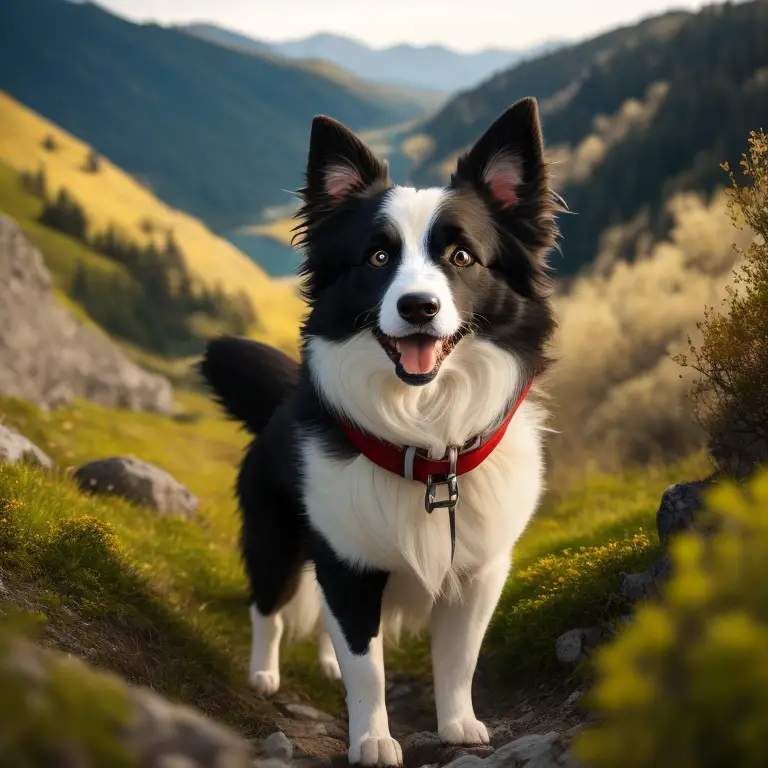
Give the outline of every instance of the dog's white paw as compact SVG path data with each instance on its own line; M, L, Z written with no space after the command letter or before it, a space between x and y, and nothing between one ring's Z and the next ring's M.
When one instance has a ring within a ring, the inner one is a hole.
M358 764L362 766L376 766L380 768L392 766L403 766L403 756L400 744L390 737L382 738L370 737L364 739L356 745L350 743L349 754L349 762L354 765Z
M277 692L280 686L280 675L279 670L263 670L250 673L249 684L254 690L263 695L271 695Z
M486 726L481 722L473 718L472 719L456 720L450 722L440 728L438 735L441 741L445 744L471 746L489 744L489 737Z
M318 660L323 673L328 679L335 680L341 680L341 674L340 667L336 658L334 657L322 657Z

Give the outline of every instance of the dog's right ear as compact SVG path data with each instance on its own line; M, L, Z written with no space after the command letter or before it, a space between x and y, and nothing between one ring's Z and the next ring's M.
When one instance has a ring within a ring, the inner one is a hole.
M306 174L306 185L301 194L306 204L327 208L343 203L353 196L370 194L390 186L388 163L377 158L364 143L340 122L325 116L316 116L312 123L309 152Z

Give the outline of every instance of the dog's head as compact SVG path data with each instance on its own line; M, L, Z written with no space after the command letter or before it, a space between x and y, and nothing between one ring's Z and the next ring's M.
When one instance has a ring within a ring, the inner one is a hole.
M484 340L511 353L532 376L546 364L544 345L555 326L549 304L546 258L557 239L555 215L561 205L549 186L536 101L524 98L502 114L468 152L461 157L447 187L418 190L391 184L387 165L343 125L326 117L316 117L312 126L305 187L301 191L298 238L305 255L302 272L311 309L303 335L341 343L361 334L378 343L376 364L409 385L424 385L439 377L442 365L466 337Z

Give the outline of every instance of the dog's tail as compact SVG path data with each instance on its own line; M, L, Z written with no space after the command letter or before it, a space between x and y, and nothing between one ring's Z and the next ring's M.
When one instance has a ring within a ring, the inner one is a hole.
M244 423L251 433L257 434L265 427L275 410L298 382L299 365L286 354L271 346L251 340L228 336L223 336L210 341L207 345L204 356L197 368L214 394L215 398L233 418Z

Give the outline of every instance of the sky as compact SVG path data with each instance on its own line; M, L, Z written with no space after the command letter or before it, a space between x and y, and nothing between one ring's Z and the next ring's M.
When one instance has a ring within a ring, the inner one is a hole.
M377 3L367 0L94 0L100 5L122 16L138 21L155 21L163 24L208 21L262 40L277 41L300 38L319 32L330 32L355 38L377 48L403 42L418 44L439 43L458 50L469 51L490 47L520 48L555 39L578 40L606 30L675 8L695 9L707 4L701 0L505 0L381 0Z

